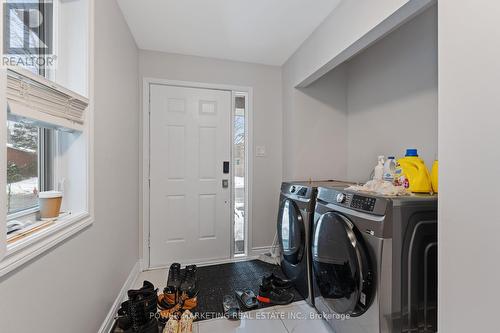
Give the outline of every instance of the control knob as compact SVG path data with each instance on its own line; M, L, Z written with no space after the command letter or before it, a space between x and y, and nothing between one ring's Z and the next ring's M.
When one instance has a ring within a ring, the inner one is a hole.
M338 193L336 199L337 202L340 203L345 203L346 199L346 195L343 193Z

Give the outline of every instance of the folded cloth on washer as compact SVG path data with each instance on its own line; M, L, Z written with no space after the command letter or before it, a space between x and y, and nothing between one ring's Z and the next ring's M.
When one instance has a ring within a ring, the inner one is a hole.
M347 188L346 190L369 193L377 194L387 196L407 196L412 194L403 186L394 186L391 182L380 180L369 180L366 184L362 185L354 185Z

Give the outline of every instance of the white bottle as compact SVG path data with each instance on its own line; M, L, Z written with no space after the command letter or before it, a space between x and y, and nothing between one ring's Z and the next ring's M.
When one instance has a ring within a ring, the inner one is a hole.
M395 157L391 156L386 159L384 166L383 179L384 180L392 183L394 181L396 166Z
M384 168L384 156L378 156L378 163L374 170L374 180L383 180Z

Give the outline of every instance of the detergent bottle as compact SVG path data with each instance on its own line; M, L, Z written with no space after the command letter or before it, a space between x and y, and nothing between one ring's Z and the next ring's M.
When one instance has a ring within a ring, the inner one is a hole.
M436 155L436 158L433 164L431 172L431 181L432 189L434 193L438 193L438 159Z
M429 193L432 191L431 184L431 180L428 169L425 165L424 161L419 157L417 149L407 149L405 157L398 160L398 164L401 171L400 174L400 182L412 192L419 193Z

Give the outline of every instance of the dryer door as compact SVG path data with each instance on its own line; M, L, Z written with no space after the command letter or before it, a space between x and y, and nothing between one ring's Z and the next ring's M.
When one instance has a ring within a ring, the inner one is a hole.
M305 252L305 230L304 223L300 211L295 203L289 199L285 199L282 203L279 212L277 229L280 244L284 260L293 265L296 265L301 262Z
M373 274L368 255L365 249L363 239L353 224L344 216L335 212L329 212L321 216L316 224L314 234L312 246L313 269L315 290L331 310L338 314L348 314L352 316L359 316L367 310L373 297L372 286Z

